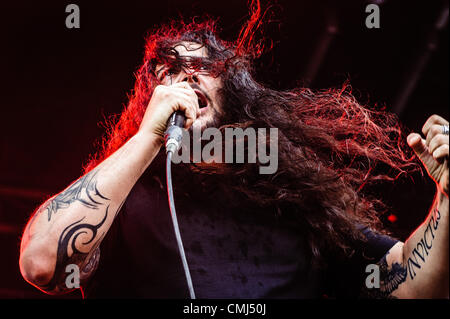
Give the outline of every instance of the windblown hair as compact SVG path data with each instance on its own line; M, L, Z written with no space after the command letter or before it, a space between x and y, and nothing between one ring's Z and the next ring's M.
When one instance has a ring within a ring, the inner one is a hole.
M222 126L266 128L278 128L279 139L278 150L279 159L278 170L274 175L260 175L257 170L259 163L235 166L227 164L206 164L190 165L193 172L215 177L230 194L238 194L247 201L280 215L296 216L303 228L313 255L318 258L326 247L335 247L347 254L352 254L351 240L364 240L358 227L363 225L379 230L381 223L379 217L384 208L382 202L364 193L368 185L381 181L394 180L403 174L419 168L411 153L404 144L405 137L396 116L382 110L370 109L360 105L352 95L350 86L346 84L341 89L329 89L315 92L306 88L278 92L254 81L252 62L262 48L251 39L258 21L254 14L235 42L226 42L218 38L215 22L209 19L203 22L172 23L153 32L147 39L143 63L137 72L135 87L128 104L118 120L109 122L110 129L102 144L102 148L85 168L87 172L115 151L137 132L155 86L159 84L155 74L155 66L160 63L177 63L182 66L185 61L179 57L174 58L174 46L183 41L199 43L207 49L208 59L200 61L215 76L221 77L223 84L221 91L226 116L221 121Z

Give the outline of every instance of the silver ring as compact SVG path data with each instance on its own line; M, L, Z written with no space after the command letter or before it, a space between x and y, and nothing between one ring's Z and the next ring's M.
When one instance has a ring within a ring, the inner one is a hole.
M447 135L449 135L449 125L442 125L442 134Z

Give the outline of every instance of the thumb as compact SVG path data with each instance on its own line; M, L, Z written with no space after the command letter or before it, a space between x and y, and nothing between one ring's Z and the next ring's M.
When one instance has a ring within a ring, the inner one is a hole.
M413 149L416 154L425 166L427 169L431 168L435 161L431 154L429 153L428 148L425 142L425 141L419 134L415 133L412 133L408 135L407 140L408 145Z

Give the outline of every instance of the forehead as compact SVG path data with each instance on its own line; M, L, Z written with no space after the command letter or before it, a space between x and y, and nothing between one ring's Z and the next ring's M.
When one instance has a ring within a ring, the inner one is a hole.
M191 42L182 42L174 46L174 50L176 50L180 56L187 57L191 56L194 57L207 57L207 52L206 47L200 44Z

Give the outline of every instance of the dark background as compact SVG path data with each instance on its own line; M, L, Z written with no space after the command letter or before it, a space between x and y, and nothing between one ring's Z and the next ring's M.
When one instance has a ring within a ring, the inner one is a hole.
M219 18L223 38L233 40L247 17L247 1L127 1L46 1L2 2L0 12L1 128L0 145L0 298L50 298L22 280L18 266L18 255L21 232L30 214L47 197L61 190L81 175L82 167L104 130L100 123L104 118L121 111L134 84L134 72L142 60L145 32L170 18L185 17L206 13ZM397 113L404 124L411 130L418 131L429 116L436 113L448 119L448 23L439 16L448 17L448 1L380 1L381 29L367 29L365 7L369 1L278 1L274 2L272 22L266 24L267 37L273 40L275 48L257 61L257 78L273 88L288 89L302 84L317 89L341 86L348 78L359 101L369 105L385 105L387 109ZM386 227L403 240L424 220L435 190L431 180L418 175L383 186L378 195L390 206L397 219L394 223L385 218ZM65 7L70 3L78 4L81 12L81 29L65 28ZM76 293L68 297L77 298L80 294Z

